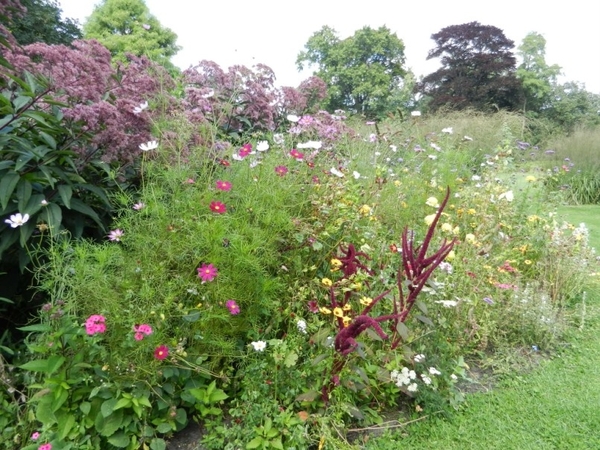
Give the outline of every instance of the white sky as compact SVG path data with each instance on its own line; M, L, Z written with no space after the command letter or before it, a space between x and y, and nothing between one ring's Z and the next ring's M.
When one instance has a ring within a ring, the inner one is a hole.
M146 0L146 4L162 25L169 28L178 35L177 44L184 48L172 59L176 65L184 69L204 59L215 61L225 69L234 64L252 65L258 63L266 64L274 70L279 85L296 86L312 72L299 74L296 69L295 60L310 36L324 25L329 25L337 31L340 38L346 38L365 25L375 28L385 25L404 42L407 66L420 76L433 72L439 67L436 60L426 61L427 52L435 46L430 36L445 27L475 21L500 28L518 46L527 33L533 31L540 33L546 38L546 63L562 66L564 76L561 81L583 81L589 91L600 94L600 0L557 0L553 1L525 0L484 1L480 0L427 0L423 1L375 0L360 2L333 0L228 0ZM64 16L79 19L82 24L101 0L60 0Z

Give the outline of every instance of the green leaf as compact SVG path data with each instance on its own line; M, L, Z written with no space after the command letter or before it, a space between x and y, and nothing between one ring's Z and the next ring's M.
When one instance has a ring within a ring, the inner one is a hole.
M28 96L19 96L13 101L14 109L17 112L29 104L32 100L32 98Z
M71 186L63 184L62 184L58 186L58 191L63 203L66 207L70 209L71 208L70 204L72 195L72 190Z
M329 357L331 355L325 354L321 354L313 359L310 364L313 366L315 366Z
M285 359L284 361L284 365L289 368L295 366L298 359L298 354L294 353L296 352L291 352L293 353L288 354Z
M426 305L423 301L419 300L417 300L415 301L415 305L423 314L427 314L428 312L427 306Z
M113 398L107 400L102 404L101 408L101 412L102 416L106 418L112 414L118 401L117 399Z
M24 211L28 203L31 196L32 191L32 187L30 182L25 179L21 179L18 184L16 190L18 202L18 211Z
M65 440L75 423L75 417L71 411L62 411L62 414L56 414L57 420L57 428L58 436L60 440Z
M182 317L183 319L184 320L188 322L196 322L200 317L200 313L198 310L187 315Z
M81 213L89 217L95 221L99 225L101 229L104 229L104 226L100 220L96 212L89 206L84 203L80 200L76 198L71 198L71 207L72 209Z
M34 156L31 152L26 154L21 154L16 160L14 170L17 171L21 170L27 163L29 163Z
M130 442L130 440L126 433L122 431L121 431L114 434L108 438L108 442L112 445L119 448L124 448L128 446Z
M54 150L56 150L57 146L56 140L50 135L40 130L39 135L46 144Z
M133 404L132 403L131 399L127 398L120 398L114 407L113 409L116 410L123 408L129 407Z
M79 408L84 415L88 415L91 409L91 403L86 401L80 403Z
M258 436L253 439L246 445L246 449L254 449L258 448L262 445L263 441L263 438L259 436Z
M409 334L409 330L406 325L402 322L398 322L397 326L396 324L396 329L398 333L405 342L408 340Z
M95 423L96 430L103 436L111 436L122 426L123 422L123 409L112 412L108 417L104 417L101 413L97 417Z
M164 434L168 433L173 430L173 428L169 423L163 422L164 423L160 423L156 428L156 430L160 433Z
M277 438L270 441L269 440L271 447L281 450L284 450L283 444L282 443L281 438Z
M6 173L2 176L2 180L0 180L0 204L2 207L2 209L6 209L10 198L13 193L15 188L17 184L20 179L20 175L14 171Z
M155 438L151 440L150 444L150 448L153 450L166 450L166 443L163 439L157 438Z
M312 390L305 393L298 395L295 399L296 401L303 402L311 402L315 400L320 394L319 392Z
M434 323L428 318L422 315L416 315L415 317L422 322L430 326L434 326Z
M52 330L51 326L46 324L33 324L35 325L30 325L22 327L16 328L21 331L34 332L47 332Z

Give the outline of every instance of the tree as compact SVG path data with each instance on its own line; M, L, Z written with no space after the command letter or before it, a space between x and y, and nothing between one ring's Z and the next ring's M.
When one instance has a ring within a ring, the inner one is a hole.
M108 49L115 60L125 61L127 52L137 56L146 56L150 59L170 69L174 67L170 61L170 57L176 54L180 48L176 43L177 35L168 28L162 27L156 17L152 15L143 0L104 0L96 6L92 14L84 25L84 35L86 39L96 39Z
M520 105L521 90L520 83L515 74L516 60L511 50L514 46L513 41L507 39L502 30L493 26L480 25L477 21L465 24L449 26L431 36L438 46L429 52L427 59L441 58L442 68L424 77L417 87L418 91L430 98L429 107L435 110L443 106L447 106L453 109L475 108L479 110L500 109L515 109Z
M369 116L379 115L392 108L388 100L391 94L401 89L406 72L403 66L405 61L403 42L385 26L376 30L366 27L356 31L354 35L341 41L335 30L325 25L321 30L311 36L305 46L305 51L300 52L296 61L299 71L306 66L316 65L319 69L313 73L328 84L327 108L331 111L338 109L346 109Z
M545 108L550 107L549 103L552 99L552 95L556 85L557 77L560 73L562 67L555 65L549 66L545 60L545 53L546 39L540 34L535 32L531 32L524 38L522 43L518 48L518 55L523 59L516 72L516 76L521 80L524 96L523 111L527 110L539 113Z
M70 18L62 19L62 11L56 0L20 0L20 4L26 9L26 14L14 14L10 22L3 22L16 40L21 45L26 45L38 42L50 44L59 44L70 45L73 40L82 38L82 34L78 22Z
M600 124L600 95L587 91L584 84L576 82L567 82L560 85L554 85L551 90L549 105L543 112L545 116L557 124L565 131L569 132L573 130L576 125L596 125Z

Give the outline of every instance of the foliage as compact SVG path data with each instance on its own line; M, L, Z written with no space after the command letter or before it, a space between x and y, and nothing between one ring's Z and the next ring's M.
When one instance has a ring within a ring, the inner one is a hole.
M429 52L427 59L441 58L442 68L424 77L417 87L419 92L431 99L427 106L434 111L444 106L454 109L473 108L479 110L505 109L514 110L520 106L520 81L515 77L516 60L511 50L515 43L506 38L502 30L494 26L482 25L476 21L470 23L446 27L431 36L437 46Z
M55 0L19 0L21 4L27 11L25 14L13 16L9 23L4 23L20 45L26 45L38 42L43 42L47 44L60 44L69 45L73 40L81 39L82 35L78 22L70 18L62 19L61 15L62 11L59 3Z
M316 65L318 69L315 74L327 83L329 91L327 102L328 110L344 109L371 117L381 115L392 109L389 97L401 90L406 71L404 67L405 58L403 42L385 26L375 30L368 26L356 31L354 35L342 41L331 27L326 26L312 35L305 45L305 51L300 52L297 58L297 64L300 71L306 66Z
M555 123L563 130L567 132L573 131L576 125L584 125L592 126L600 124L600 95L592 93L586 90L583 84L575 82L567 82L555 86L551 94L551 100L550 107L544 112L547 117Z
M175 69L169 59L179 51L180 47L176 45L177 35L171 30L162 26L156 17L152 15L143 0L104 0L95 6L94 10L84 25L84 35L86 39L96 39L106 47L116 61L124 62L128 60L128 53L139 57L144 56L151 60L156 62L169 69Z
M531 32L524 38L522 43L518 48L518 54L522 61L517 69L516 74L517 78L521 80L524 93L524 100L523 111L529 110L538 113L549 107L553 88L556 83L556 77L560 74L561 68L556 64L549 66L545 60L545 52L546 40L540 33Z

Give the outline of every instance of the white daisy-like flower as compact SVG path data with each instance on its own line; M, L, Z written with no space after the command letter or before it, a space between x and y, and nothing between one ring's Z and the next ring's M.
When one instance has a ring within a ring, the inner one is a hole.
M458 303L457 301L447 300L441 300L434 302L440 304L443 306L447 308L451 308L456 306Z
M439 203L436 197L429 197L426 201L426 205L433 207L439 207Z
M442 133L451 134L453 133L453 127L449 127L442 129Z
M274 134L273 137L274 142L278 145L282 145L285 141L283 134L277 133L279 134Z
M262 141L258 141L256 148L256 150L261 152L265 151L269 149L269 145L268 141L264 140Z
M44 198L41 202L42 207L43 206L47 206L49 204L47 200L45 199Z
M426 385L430 385L432 381L430 377L425 374L422 374L421 376L422 380Z
M159 145L157 141L148 141L147 143L143 143L139 145L139 148L143 151L149 151L154 150L159 147L157 146Z
M418 362L423 362L425 359L425 355L423 354L419 354L415 355L414 358L413 358L415 362L420 363Z
M322 142L320 141L309 141L305 143L298 143L297 146L298 149L304 149L311 148L317 150L321 148L322 146Z
M255 351L260 352L264 351L266 349L267 343L264 341L255 341L250 344L254 349Z
M462 138L466 141L473 141L473 138L467 135L466 135Z
M472 181L479 181L481 180L481 176L477 175L473 175L471 178Z
M503 193L502 193L498 196L498 200L504 199L509 202L512 202L514 199L514 195L512 190L510 190Z
M418 387L416 383L410 383L412 384L408 385L407 390L410 392L416 392L418 389Z
M5 220L5 223L9 224L12 228L16 228L22 226L28 221L30 217L29 214L24 214L23 216L20 212L10 216L10 218Z
M397 146L395 145L391 145L389 146L390 148L393 152L397 152Z
M353 177L356 179L360 179L361 175L359 172L355 171L353 171Z
M295 123L299 121L301 119L296 115L290 114L288 115L287 116L287 120Z
M417 117L421 116L421 112L419 111L412 111L411 114L412 117Z
M429 156L428 154L428 158L432 160L436 160L437 158L437 156L435 155L430 154Z
M341 178L345 176L344 175L341 171L337 169L332 167L330 170L330 173L336 176Z
M149 102L145 101L138 106L133 109L133 113L135 114L139 114L143 111L148 108L148 103Z
M429 369L429 373L432 375L436 376L437 375L441 375L441 372L437 369L434 367L430 367Z
M299 320L298 320L296 324L299 331L304 334L307 334L306 327L307 329L307 325L305 321L301 319Z

